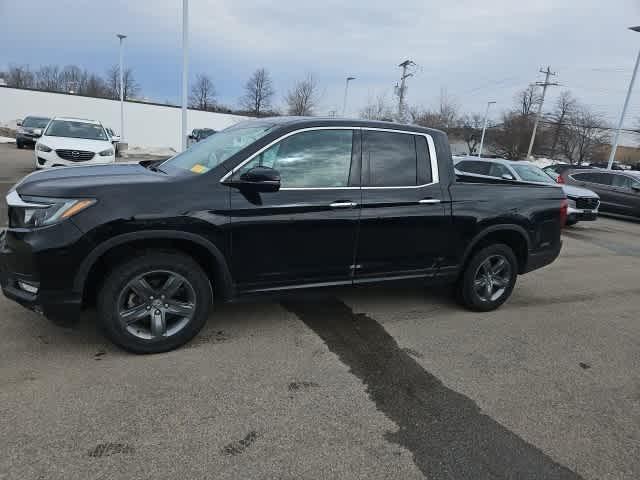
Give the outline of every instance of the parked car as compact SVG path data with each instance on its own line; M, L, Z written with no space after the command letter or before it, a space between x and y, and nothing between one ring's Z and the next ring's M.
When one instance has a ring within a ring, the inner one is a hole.
M640 172L635 171L585 170L574 170L563 173L564 180L567 184L589 188L598 194L601 200L601 211L631 216L640 217Z
M201 129L194 129L189 136L189 143L190 145L201 141L216 133L216 130L211 129L207 128Z
M50 167L88 164L115 163L115 150L107 133L99 121L62 117L56 117L49 122L41 137L36 141L35 156L36 169L42 169Z
M188 342L204 326L213 300L228 301L249 296L336 285L355 285L397 280L455 284L459 301L472 310L489 311L499 307L511 294L518 276L553 262L561 248L560 231L567 214L567 201L560 186L519 183L470 184L455 177L447 136L440 131L409 125L374 121L279 117L238 123L168 160L41 171L25 177L7 196L10 224L0 243L1 284L5 296L58 321L77 318L81 308L96 299L100 322L109 338L124 349L141 353L167 351Z
M121 137L114 132L111 128L105 126L105 130L114 148L116 158L117 157L118 157L120 152L119 151L119 142L121 141Z
M547 184L552 183L557 183L553 176L530 162L522 161L512 161L501 159L487 160L468 157L455 162L455 169L473 174L506 179ZM568 199L568 212L567 225L573 225L582 220L596 220L600 201L599 196L592 191L585 188L561 184L562 188Z
M549 165L543 168L543 170L559 183L563 182L562 174L567 171L575 168L590 169L594 167L584 165L577 167L573 165L565 163L559 163L557 164Z
M21 121L17 121L16 146L18 149L22 149L26 145L34 146L37 140L41 135L50 120L48 117L32 116L27 116Z

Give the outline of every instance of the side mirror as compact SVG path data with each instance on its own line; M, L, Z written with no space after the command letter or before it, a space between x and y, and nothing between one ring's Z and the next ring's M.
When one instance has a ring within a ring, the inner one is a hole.
M119 135L112 135L111 138L112 143L116 143L120 142L121 138Z
M17 120L16 125L18 126L22 126L23 123L22 120Z
M280 175L278 171L272 168L263 166L257 166L244 173L236 180L232 180L225 183L236 188L249 190L256 192L277 192L280 188Z
M514 178L511 174L505 173L506 174L502 174L501 177L503 179L510 180L514 180Z
M42 135L42 129L34 129L33 132L34 136L39 137L43 136Z

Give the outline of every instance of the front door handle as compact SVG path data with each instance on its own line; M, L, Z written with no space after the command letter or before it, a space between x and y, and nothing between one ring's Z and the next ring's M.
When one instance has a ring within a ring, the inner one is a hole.
M332 208L353 208L357 206L357 203L348 201L337 201L339 202L334 202L330 204L331 209Z
M440 199L430 198L427 198L419 200L418 204L436 204L441 203L441 201Z

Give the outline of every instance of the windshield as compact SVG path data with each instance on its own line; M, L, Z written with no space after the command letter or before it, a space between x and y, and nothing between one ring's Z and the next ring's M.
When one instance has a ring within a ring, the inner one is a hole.
M531 182L552 183L557 183L550 176L541 169L535 166L531 165L523 164L524 165L511 164L511 166L522 180Z
M197 174L204 174L226 160L239 151L267 134L274 125L270 124L252 125L244 124L234 126L210 136L205 140L195 144L184 152L164 162L159 168L171 167Z
M107 135L102 126L98 124L66 120L53 120L44 134L47 136L65 137L95 140L107 140Z
M50 119L49 118L39 117L26 117L23 122L22 125L23 127L34 128L45 128Z

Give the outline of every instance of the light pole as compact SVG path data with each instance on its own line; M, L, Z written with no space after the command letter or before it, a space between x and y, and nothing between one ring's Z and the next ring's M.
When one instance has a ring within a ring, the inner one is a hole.
M487 125L489 108L491 104L495 104L497 102L493 101L488 101L485 113L484 122L481 138L480 146L478 154L478 158L481 158L484 140Z
M119 34L115 35L119 38L119 74L120 96L120 137L122 143L125 139L124 130L124 83L123 60L123 51L124 47L123 42L127 36L123 34Z
M342 113L342 117L344 117L346 112L347 100L349 82L356 79L356 77L352 77L350 76L346 78L345 90L344 95L343 106Z
M615 135L613 144L608 162L607 169L611 170L614 162L619 140L619 137L623 122L626 112L633 88L636 76L640 62L640 50L636 59L635 65L632 76L626 96L624 104ZM630 27L630 29L636 32L640 32L640 26L636 26L634 27Z
M182 37L183 55L182 78L182 109L181 132L181 150L185 151L187 147L187 102L188 80L188 0L183 0L183 12Z

